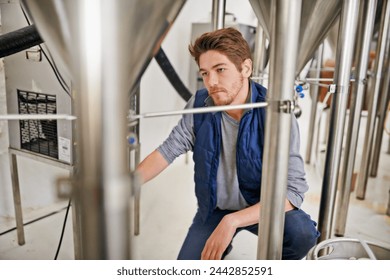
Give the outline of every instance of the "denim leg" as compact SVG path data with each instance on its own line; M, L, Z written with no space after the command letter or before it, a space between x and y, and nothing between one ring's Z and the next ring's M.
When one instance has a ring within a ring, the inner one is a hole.
M317 223L311 220L310 216L300 209L290 211L286 212L285 219L285 225L283 245L283 259L289 259L296 260L304 258L312 247L316 245L317 240L320 234L316 229Z
M310 216L300 209L297 209L286 212L285 217L282 258L284 260L298 260L304 258L308 252L316 243L319 233L316 228L316 223L311 220ZM178 260L199 260L201 257L201 253L207 240L224 216L235 211L219 210L215 210L211 216L206 222L204 222L199 212L197 212L190 227L187 235L178 256ZM257 235L258 233L258 224L238 229L236 234L242 230L247 230ZM222 260L231 250L232 246L230 244L223 255Z
M178 260L200 260L203 249L207 240L222 219L225 215L233 211L215 210L211 216L204 222L199 212L197 212L190 227L184 242L178 256Z
M295 209L285 213L285 221L283 241L282 260L298 260L302 259L306 256L308 252L316 243L317 239L320 235L316 228L316 223L311 220L310 216L300 209ZM258 224L239 229L241 230L247 230L257 235L258 233Z

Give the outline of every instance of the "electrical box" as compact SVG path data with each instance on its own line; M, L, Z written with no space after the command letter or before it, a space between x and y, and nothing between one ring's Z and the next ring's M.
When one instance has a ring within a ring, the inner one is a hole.
M7 112L9 114L61 114L72 115L72 100L70 94L71 80L65 71L65 67L54 61L44 43L39 46L35 46L23 51L4 57L4 66ZM22 120L8 122L9 132L9 144L11 148L27 151L66 163L73 164L73 142L72 121L66 120ZM3 35L34 23L23 13L21 5L18 1L0 2L2 28Z

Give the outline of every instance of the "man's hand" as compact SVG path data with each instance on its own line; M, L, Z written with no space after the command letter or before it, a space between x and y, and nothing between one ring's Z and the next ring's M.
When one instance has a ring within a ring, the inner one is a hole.
M260 203L256 203L256 204L225 216L223 218L208 239L202 252L201 257L202 260L220 260L222 257L222 255L232 240L237 229L238 228L244 227L255 224L259 222L260 210ZM289 211L295 208L286 198L285 205L285 211Z
M207 241L201 255L201 260L220 260L224 252L232 240L237 229L229 218L229 215L226 215L221 221L210 236Z

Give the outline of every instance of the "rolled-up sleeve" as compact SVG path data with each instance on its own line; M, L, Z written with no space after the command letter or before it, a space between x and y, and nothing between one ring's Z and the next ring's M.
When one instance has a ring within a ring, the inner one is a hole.
M189 151L193 150L194 139L193 124L193 114L184 114L177 124L172 130L168 137L157 149L162 155L168 163L172 163L177 157ZM193 108L194 102L194 95L188 102L185 107L185 109Z

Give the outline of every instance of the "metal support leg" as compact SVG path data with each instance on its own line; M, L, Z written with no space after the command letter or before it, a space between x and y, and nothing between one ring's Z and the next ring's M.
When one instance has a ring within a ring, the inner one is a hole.
M390 138L389 136L388 148L387 153L390 154Z
M133 173L140 162L140 144L139 140L140 128L140 124L139 120L136 120L134 125L131 127L131 131L133 139L132 144L128 143L129 156L128 160L129 164L129 171ZM134 192L134 235L138 236L140 233L140 216L141 194L141 190L140 185L137 179L133 177L132 184ZM134 90L130 100L130 107L136 114L140 114L140 84ZM135 176L135 174L132 175Z
M347 106L350 79L350 75L352 67L353 53L357 28L357 23L359 7L359 1L355 0L344 0L340 20L340 26L338 38L338 45L336 57L337 64L335 69L334 78L334 82L336 89L332 99L330 119L330 127L326 155L325 166L322 189L320 209L318 223L318 228L321 234L318 242L331 238L332 228L331 229L333 216L340 162L343 138L345 118Z
M13 192L14 203L16 223L18 240L18 245L25 245L25 240L23 220L21 200L20 190L19 177L17 162L17 157L22 156L30 159L49 164L56 167L63 168L72 172L73 166L63 163L46 156L36 154L32 152L28 151L24 151L12 148L9 148L10 167Z
M23 221L20 190L17 162L17 158L15 154L10 153L10 163L11 175L13 194L15 213L16 224L17 232L18 244L20 245L24 245L25 243L25 239Z
M306 163L310 163L311 159L311 156L313 148L313 141L315 128L315 124L317 115L317 105L318 99L319 85L310 84L311 98L312 102L311 104L310 119L309 123L308 138L306 149ZM322 65L323 49L324 49L323 44L321 44L317 52L316 57L316 69L314 75L315 78L320 78L320 70Z
M389 217L390 215L390 190L389 188L388 202L388 204L386 213Z
M83 223L82 222L82 218L80 206L80 203L77 201L78 197L76 194L71 197L72 201L71 206L72 214L73 234L74 250L74 254L75 260L80 260L84 259L83 254L83 249L81 235ZM70 175L70 179L71 181L74 177L74 172L75 171L71 170Z
M253 74L256 78L257 77L264 73L264 69L266 66L266 34L263 28L259 23L257 27L255 46L254 56L253 69Z
M339 183L339 193L337 203L337 210L335 218L335 233L338 237L344 235L347 216L349 204L350 194L352 187L352 182L360 124L361 114L363 106L364 96L366 85L371 40L373 33L377 0L367 0L361 2L360 7L358 36L357 49L355 55L355 66L356 64L355 82L352 87L352 94L345 145L343 159L343 163Z
M291 114L280 110L277 106L270 105L267 110L265 140L263 159L263 170L261 194L261 206L260 216L261 226L259 227L258 244L258 259L269 259L280 260L282 256L282 252L284 221L284 214L288 167L289 147L291 123ZM302 0L275 0L271 9L272 27L271 42L270 63L269 98L276 101L285 100L293 100L293 90L297 60L301 8L302 4Z
M382 83L381 92L381 98L378 109L378 116L377 127L374 144L373 154L371 162L370 176L375 177L377 176L380 155L383 137L384 127L387 111L389 99L390 99L390 59L389 46L387 49L387 56L384 69L384 79Z
M370 158L371 156L371 147L372 147L376 116L379 96L379 92L383 78L382 73L384 65L384 59L386 51L388 34L390 21L390 1L386 0L382 3L384 4L381 17L381 26L380 26L378 43L376 52L375 67L374 66L375 79L369 91L370 93L370 98L365 136L363 148L362 159L357 183L356 196L359 199L364 199L367 185Z

